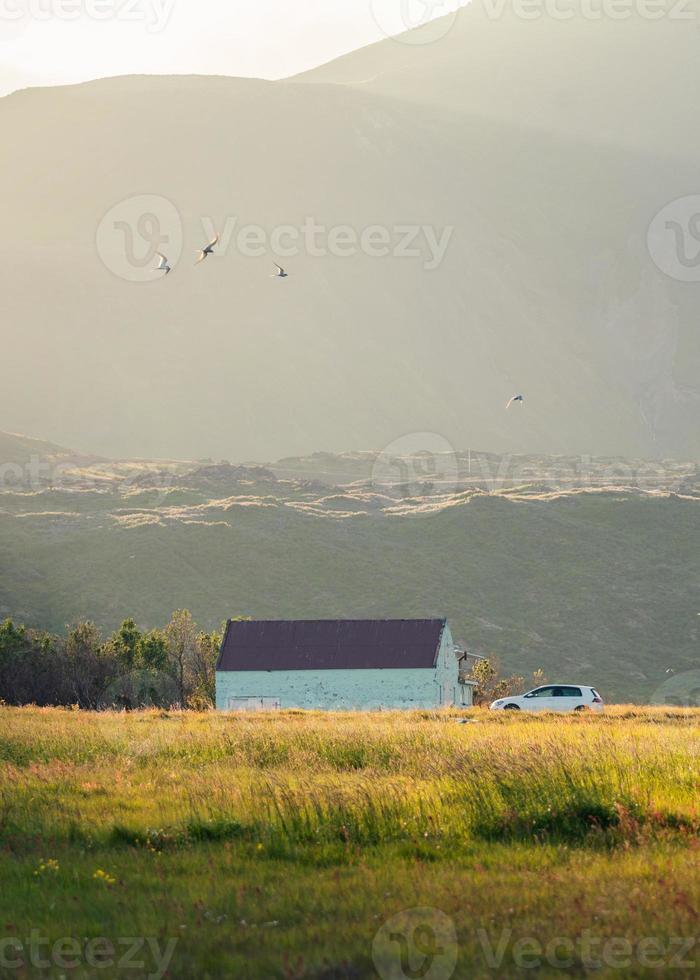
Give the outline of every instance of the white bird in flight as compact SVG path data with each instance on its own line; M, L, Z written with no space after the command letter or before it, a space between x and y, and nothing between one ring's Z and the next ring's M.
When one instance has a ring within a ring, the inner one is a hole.
M515 394L509 401L506 406L508 410L513 404L518 403L522 405L524 402L524 396L521 394Z
M288 273L278 264L274 263L278 271L275 273L271 274L271 277L278 278L283 278L288 277Z
M197 250L197 258L195 264L199 264L201 262L211 254L219 241L219 234L217 233L212 241L207 244L204 248Z
M171 269L171 267L166 256L159 252L156 252L156 254L159 258L159 265L152 271L157 272L163 271L167 277Z

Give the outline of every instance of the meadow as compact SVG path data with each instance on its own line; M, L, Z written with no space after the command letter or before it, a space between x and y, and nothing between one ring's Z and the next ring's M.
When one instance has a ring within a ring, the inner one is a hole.
M597 975L622 976L697 975L700 962L700 738L700 710L612 707L602 716L491 715L486 711L352 714L293 712L248 715L163 711L91 713L71 710L1 707L0 720L0 976L267 978L453 977Z

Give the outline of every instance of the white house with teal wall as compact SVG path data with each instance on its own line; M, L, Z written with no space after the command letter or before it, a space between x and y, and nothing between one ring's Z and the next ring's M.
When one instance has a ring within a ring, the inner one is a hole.
M473 685L460 679L458 655L446 619L417 620L234 620L228 622L216 666L216 704L218 710L259 710L297 708L334 710L431 709L455 705L471 705Z

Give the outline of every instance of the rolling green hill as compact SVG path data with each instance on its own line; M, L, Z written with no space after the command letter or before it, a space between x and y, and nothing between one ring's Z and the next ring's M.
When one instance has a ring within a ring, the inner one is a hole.
M202 625L214 626L235 613L264 617L448 616L456 637L477 652L499 655L506 669L523 673L542 666L549 677L597 684L609 699L647 698L664 682L669 666L677 673L699 662L700 567L700 488L694 464L675 464L673 481L659 477L656 486L617 486L610 481L611 461L593 461L591 467L609 483L591 479L585 487L563 486L566 459L516 460L513 476L541 471L548 479L491 491L482 479L460 478L460 485L444 489L381 485L367 478L367 459L377 454L322 455L263 467L114 464L112 472L81 469L59 486L6 490L0 497L0 613L52 630L85 616L110 629L129 614L144 626L162 624L176 607L189 607ZM336 471L338 486L324 485L323 475Z

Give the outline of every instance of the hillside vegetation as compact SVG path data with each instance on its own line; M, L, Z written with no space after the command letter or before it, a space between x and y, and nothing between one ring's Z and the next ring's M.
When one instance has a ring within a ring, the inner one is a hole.
M507 673L527 674L541 667L549 678L595 684L607 700L654 699L663 702L668 678L699 666L700 498L695 464L637 464L620 460L591 460L585 487L569 459L517 458L506 471L495 457L471 456L472 477L462 454L451 485L413 481L408 487L400 482L378 484L369 479L376 454L322 455L265 466L102 463L66 474L58 486L7 487L0 497L0 617L59 632L68 624L87 618L110 631L131 615L144 630L165 625L173 609L189 608L202 628L216 630L225 618L237 615L272 618L448 616L455 637L475 652L499 657Z

